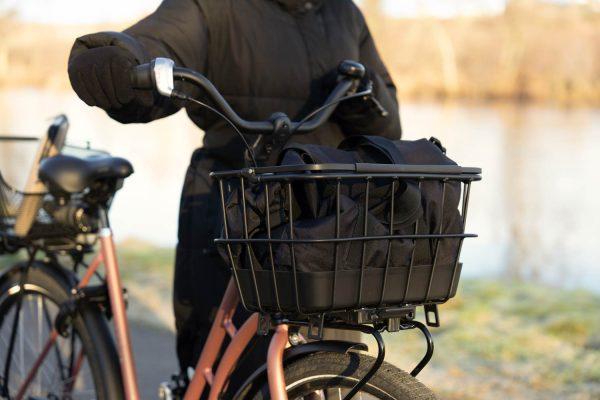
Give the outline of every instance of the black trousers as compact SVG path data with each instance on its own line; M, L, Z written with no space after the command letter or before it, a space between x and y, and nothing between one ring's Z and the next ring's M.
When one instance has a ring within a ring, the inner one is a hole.
M194 152L186 175L181 197L177 248L175 266L173 303L176 323L177 339L177 352L181 370L185 372L188 367L194 367L198 359L230 277L229 268L218 254L212 240L220 233L222 217L218 188L209 175L211 171L238 168L242 165L233 165L207 149L199 149ZM254 341L252 351L247 351L240 363L237 372L232 378L230 386L233 387L266 361L268 338L257 337ZM234 323L239 327L250 314L240 307L235 314Z

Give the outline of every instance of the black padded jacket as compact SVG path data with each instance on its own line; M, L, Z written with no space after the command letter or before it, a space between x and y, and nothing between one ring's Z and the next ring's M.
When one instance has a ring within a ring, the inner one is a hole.
M294 120L298 120L323 102L332 87L331 77L340 61L345 59L358 60L366 66L374 83L377 98L390 113L386 118L366 103L345 113L340 110L330 122L317 131L293 140L303 142L335 146L347 135L360 134L379 135L398 140L401 134L395 87L378 53L364 18L353 0L165 0L155 12L122 32L101 32L84 36L77 39L71 52L71 58L90 48L113 45L125 48L132 52L140 63L159 56L172 58L177 65L192 68L205 74L243 118L251 120L267 119L275 111L285 112ZM213 115L189 104L186 111L195 124L206 131L203 146L228 161L239 160L241 144L230 128ZM150 106L133 105L119 110L106 110L112 118L124 123L146 122L167 116L177 111L181 106L169 100L155 97Z

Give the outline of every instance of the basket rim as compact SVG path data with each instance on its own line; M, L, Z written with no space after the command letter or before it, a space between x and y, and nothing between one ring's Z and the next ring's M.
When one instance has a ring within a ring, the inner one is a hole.
M0 190L3 190L8 191L15 195L26 196L42 196L48 194L48 191L32 192L26 192L22 190L17 189L6 181L2 175L1 171L0 170Z
M455 165L387 164L365 163L346 164L340 163L323 163L319 164L305 164L259 167L211 172L211 176L218 179L242 176L259 180L264 180L270 177L287 178L303 176L314 178L322 175L331 178L348 176L349 177L369 176L408 177L422 177L440 179L481 180L482 169L477 167L463 167ZM322 174L305 174L308 172L317 172Z

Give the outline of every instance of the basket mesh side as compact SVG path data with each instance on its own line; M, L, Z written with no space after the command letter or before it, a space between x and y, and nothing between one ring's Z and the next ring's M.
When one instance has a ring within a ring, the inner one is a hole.
M18 217L26 213L31 214L32 219L38 218L41 203L45 193L35 194L24 193L11 187L3 178L0 173L0 233L7 233L7 231L13 231ZM35 207L23 207L27 198L27 204L33 204Z
M0 173L0 219L13 218L15 217L17 213L23 198L23 194L9 186L4 180Z

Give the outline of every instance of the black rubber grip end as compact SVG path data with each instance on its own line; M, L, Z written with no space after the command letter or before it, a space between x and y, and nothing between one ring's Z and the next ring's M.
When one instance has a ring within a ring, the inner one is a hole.
M152 89L154 85L152 77L152 67L150 63L146 63L137 66L132 69L130 75L131 82L133 87L139 89Z

